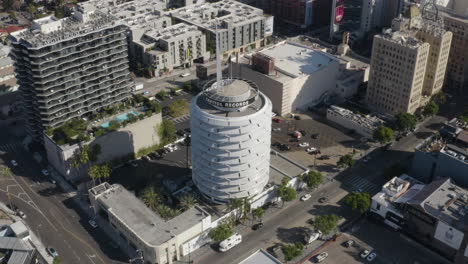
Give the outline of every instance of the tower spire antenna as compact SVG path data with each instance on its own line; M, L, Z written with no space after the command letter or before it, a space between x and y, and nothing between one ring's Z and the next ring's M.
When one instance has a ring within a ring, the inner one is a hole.
M217 85L217 89L221 90L223 86L222 79L221 61L220 48L220 42L219 44L220 39L218 33L218 21L219 20L215 19L215 32L216 38L215 36L216 48L216 69L217 77L216 75Z

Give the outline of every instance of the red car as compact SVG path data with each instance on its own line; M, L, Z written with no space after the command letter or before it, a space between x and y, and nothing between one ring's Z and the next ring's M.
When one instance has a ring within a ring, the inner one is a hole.
M272 119L274 120L273 121L277 123L282 123L280 122L284 121L276 117Z

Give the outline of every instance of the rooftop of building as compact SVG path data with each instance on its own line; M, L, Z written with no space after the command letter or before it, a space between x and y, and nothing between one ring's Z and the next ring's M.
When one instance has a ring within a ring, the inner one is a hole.
M6 259L6 263L11 264L28 264L31 256L35 250L29 246L21 239L14 237L0 237L0 249L5 250L12 251L8 259Z
M114 16L133 29L140 28L147 30L153 29L159 19L165 19L162 10L167 9L167 3L163 0L126 0L122 1L110 0L92 0L87 2L78 4L81 5L86 5L85 4L94 6L96 9L108 14Z
M340 63L338 59L332 55L294 42L286 41L260 51L259 53L273 58L275 62L275 68L283 73L288 75L294 78L305 75L309 75L326 68L331 64L336 63Z
M351 121L369 129L375 129L385 123L383 120L376 116L359 114L347 109L333 105L331 107L326 110L335 113Z
M227 30L227 25L231 24L235 26L260 20L264 18L262 10L233 0L223 0L213 3L205 3L192 5L174 10L169 12L173 17L205 29L214 33L217 26L219 31Z
M415 188L419 190L424 186L417 180L413 178L406 174L399 175L401 176L396 176L390 180L382 186L382 190L378 193L374 195L373 200L377 200L381 204L388 206L390 203L399 201L402 199L408 199L406 197L412 193L414 193Z
M428 184L409 200L405 203L417 206L423 210L428 214L441 221L462 230L464 226L468 225L468 190L462 188L451 182L450 178L444 178Z
M158 246L166 242L190 228L209 216L207 213L197 206L194 206L175 217L169 220L163 220L160 216L150 209L139 199L132 193L127 190L122 186L118 184L111 185L106 182L91 189L90 192L97 194L97 200L108 208L107 210L118 219L143 240L154 246Z
M284 177L290 178L291 179L300 175L304 173L308 172L308 168L305 166L295 161L276 151L272 150L270 154L270 163L269 182L279 185L281 184Z
M152 29L145 32L142 41L147 40L144 42L152 43L160 39L164 40L164 41L168 42L180 39L184 39L194 35L200 35L203 33L195 26L184 23L180 23L175 25L167 27L168 28L157 30L159 29Z
M53 15L34 20L33 25L29 28L12 33L15 40L31 47L39 48L43 46L52 45L61 41L74 38L81 35L100 30L104 28L121 24L114 17L96 10L92 10L81 13L82 12L77 12L72 16L60 19L55 18Z
M263 249L260 249L253 253L248 257L239 263L240 264L282 264L282 262L277 259Z
M400 45L409 48L413 49L417 49L422 46L425 42L424 42L420 40L415 36L415 32L411 31L393 31L390 29L386 29L388 30L384 30L383 34L377 35L376 34L375 38L381 38L386 40Z
M230 117L241 117L250 115L255 113L265 106L268 100L265 95L259 93L256 84L250 81L236 78L232 79L227 78L222 80L225 83L222 88L217 88L215 80L207 83L205 90L196 97L196 104L201 110L212 115L229 118Z

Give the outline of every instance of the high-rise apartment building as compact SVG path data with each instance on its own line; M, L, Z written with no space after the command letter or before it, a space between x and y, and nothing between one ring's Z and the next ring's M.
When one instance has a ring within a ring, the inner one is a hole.
M129 76L128 51L125 33L127 28L113 17L96 10L91 5L82 5L73 16L61 19L50 16L35 20L31 28L16 32L12 34L13 54L15 59L16 72L22 97L27 129L33 139L40 140L43 130L50 127L56 127L75 117L82 117L126 99L130 94L132 81Z
M384 34L375 38L373 49L367 97L368 105L375 106L378 110L394 114L402 112L414 113L418 107L425 105L433 95L439 92L443 87L452 38L452 33L444 29L442 21L438 17L427 14L420 15L418 7L414 5L406 9L405 16L394 19L392 23L392 29L387 30ZM425 49L428 45L429 49L427 55ZM404 56L409 53L411 57Z
M366 96L366 100L369 105L379 111L394 114L401 112L405 112L414 113L419 106L420 101L423 88L425 71L430 48L430 44L419 40L411 34L403 32L387 32L389 33L375 36L372 50L371 67L367 92Z

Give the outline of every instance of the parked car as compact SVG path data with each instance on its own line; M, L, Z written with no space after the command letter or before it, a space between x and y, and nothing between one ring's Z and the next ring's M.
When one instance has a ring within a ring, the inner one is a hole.
M328 201L328 198L326 197L323 197L319 198L318 202L319 200L319 203L324 203Z
M276 117L275 118L274 116L273 121L277 123L282 123L282 120Z
M93 220L91 218L88 222L92 228L96 229L97 227L98 229L98 224Z
M41 172L44 176L49 176L49 173L47 169L42 169Z
M257 230L262 228L264 225L263 223L256 223L258 224L254 224L252 227L253 230Z
M301 147L308 147L309 145L309 143L307 142L303 142L298 145Z
M371 158L367 156L362 159L364 163L367 163Z
M365 250L360 253L360 257L364 259L370 254L370 251L369 250Z
M304 130L300 130L299 132L303 135L301 136L306 136L307 134L308 133Z
M301 120L301 117L299 115L295 115L294 118L296 120Z
M299 199L302 201L306 201L310 199L311 197L311 195L310 194L306 194L304 195Z
M57 252L54 248L50 247L49 247L47 248L46 249L46 250L49 254L50 255L54 258L58 257L59 256Z
M147 156L142 156L141 158L143 159L141 160L148 161L151 159Z
M19 210L17 210L17 214L23 219L26 219L26 215L23 211Z
M328 160L330 157L327 155L323 155L318 158L320 160Z
M17 164L16 160L11 160L10 162L12 166L16 167L17 165L18 167L18 162Z
M184 130L177 130L176 134L183 137L187 135L186 134Z
M378 255L374 252L372 252L372 253L368 255L366 259L368 260L366 261L373 261L377 256Z
M312 134L311 137L313 139L318 139L319 135L320 134Z
M295 138L293 138L288 141L290 142L299 142L299 139Z
M181 74L180 73L180 77L186 77L191 75L191 73L190 72L186 72Z
M317 150L315 147L309 147L311 148L307 148L306 151L306 152L311 153L309 152L313 152Z
M277 132L281 131L281 128L273 128L272 130L275 132Z
M316 240L321 236L322 236L322 232L320 231L316 231L318 232L307 232L305 236L305 243L308 244L309 244Z
M328 257L328 253L327 252L323 252L321 253L315 257L315 261L318 263L322 262L324 260Z
M345 242L344 245L345 247L349 248L353 246L355 242L353 241L355 240L349 240Z

